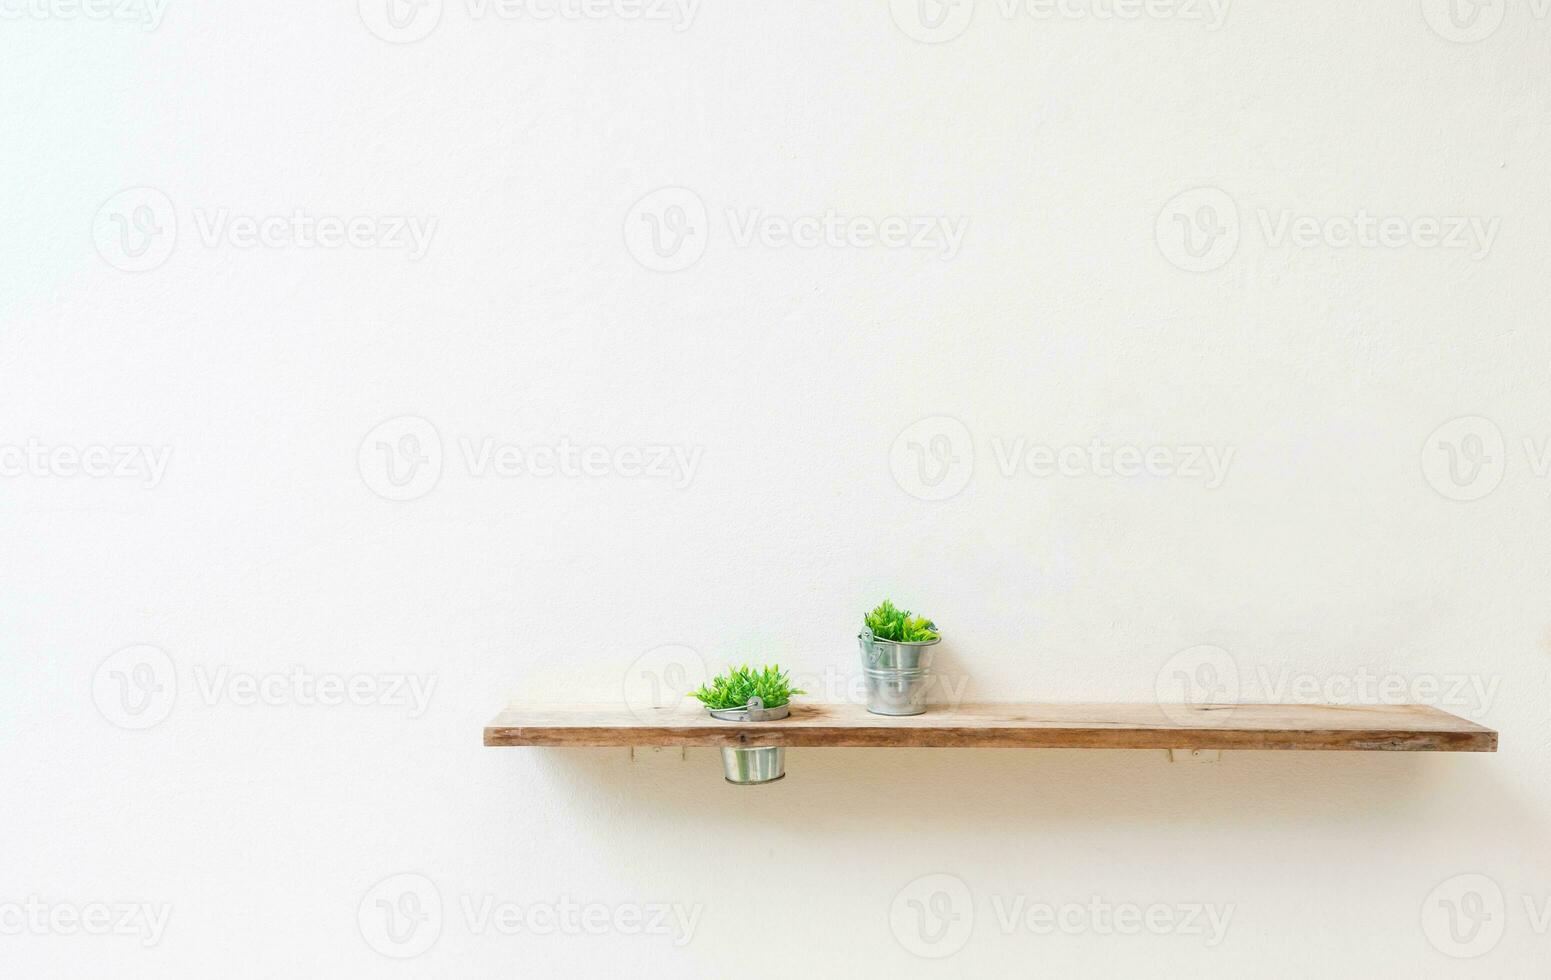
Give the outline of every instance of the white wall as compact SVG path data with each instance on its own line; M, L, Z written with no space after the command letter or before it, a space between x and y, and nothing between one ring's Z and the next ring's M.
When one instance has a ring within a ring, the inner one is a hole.
M150 23L95 18L61 0L5 0L0 47L0 378L0 835L0 972L15 976L1001 976L1532 976L1551 953L1546 805L1548 582L1546 175L1551 159L1551 20L1529 0L1496 0L1459 28L1441 4L1313 2L1124 6L1085 0L1062 16L978 0L928 29L909 3L664 6L662 19L500 16L494 5L432 0L396 34L379 3L130 5ZM723 785L714 756L481 748L480 729L506 698L640 700L700 662L776 660L844 695L860 611L887 594L941 621L946 672L972 700L1134 700L1183 696L1175 671L1214 666L1222 690L1248 700L1353 698L1345 684L1386 677L1388 697L1429 700L1503 731L1499 755L1252 754L1187 766L1150 752L792 750L785 782L757 791ZM473 471L484 445L677 448L696 464L686 479L628 475L629 452L594 477ZM883 232L937 218L926 248L771 243L772 222L831 212ZM1003 473L1007 454L1091 443L1154 452L1154 475ZM1155 905L1181 920L1203 905L1232 916L1124 936L1103 923ZM441 916L393 940L379 904L410 891ZM533 934L565 903L602 903L609 918ZM83 475L118 447L148 447L125 477ZM679 906L695 923L630 934L654 905ZM395 487L378 444L427 457ZM1030 908L1072 906L1064 933L1031 930ZM315 704L320 676L357 684L355 703ZM319 228L350 219L356 244L308 248ZM1226 471L1173 473L1194 447L1215 451ZM1367 243L1343 237L1362 215L1397 219ZM146 904L114 935L95 905ZM692 234L651 252L650 217ZM267 244L243 246L246 222L272 216ZM917 932L912 900L954 916ZM404 679L431 687L424 705L394 694ZM510 902L525 914L515 935L494 925ZM1180 220L1220 233L1185 242Z

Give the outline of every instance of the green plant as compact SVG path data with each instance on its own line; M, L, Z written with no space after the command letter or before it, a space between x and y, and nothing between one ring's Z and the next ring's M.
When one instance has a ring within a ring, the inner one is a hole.
M928 642L939 638L939 633L934 623L925 617L914 616L907 610L899 610L890 600L886 599L878 607L865 615L864 622L875 638L887 641L913 643Z
M761 671L746 666L731 668L688 696L697 698L711 710L744 707L751 697L759 697L768 709L788 704L792 695L807 693L791 687L788 675L776 665L767 665Z

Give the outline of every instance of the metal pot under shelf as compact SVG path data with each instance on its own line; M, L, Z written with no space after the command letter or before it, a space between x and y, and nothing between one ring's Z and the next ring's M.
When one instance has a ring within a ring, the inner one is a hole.
M736 785L760 785L784 779L785 746L766 746L740 747L724 746L721 751L726 782ZM757 695L740 707L720 709L708 709L711 716L720 720L740 722L761 722L779 720L790 716L790 703L767 709Z

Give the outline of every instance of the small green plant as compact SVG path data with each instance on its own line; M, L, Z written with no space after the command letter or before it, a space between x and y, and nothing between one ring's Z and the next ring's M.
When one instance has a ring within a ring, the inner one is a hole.
M928 642L939 638L939 633L933 622L924 617L913 616L908 610L898 610L890 600L886 599L865 617L864 622L875 638L887 641L910 643Z
M696 698L712 710L744 707L751 697L759 697L767 709L788 704L792 696L807 693L791 687L788 675L776 665L767 665L761 671L746 666L731 668L688 696Z

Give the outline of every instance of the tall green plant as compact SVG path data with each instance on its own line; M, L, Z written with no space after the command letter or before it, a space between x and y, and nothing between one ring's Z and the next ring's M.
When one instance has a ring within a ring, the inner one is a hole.
M928 642L939 638L939 633L934 623L925 617L914 616L907 610L899 610L890 600L886 599L864 617L864 622L875 638L888 641L913 643Z
M709 708L715 710L745 706L752 697L759 697L767 709L787 705L793 695L807 693L791 687L789 677L776 665L767 665L761 671L745 666L730 669L688 695L698 699Z

